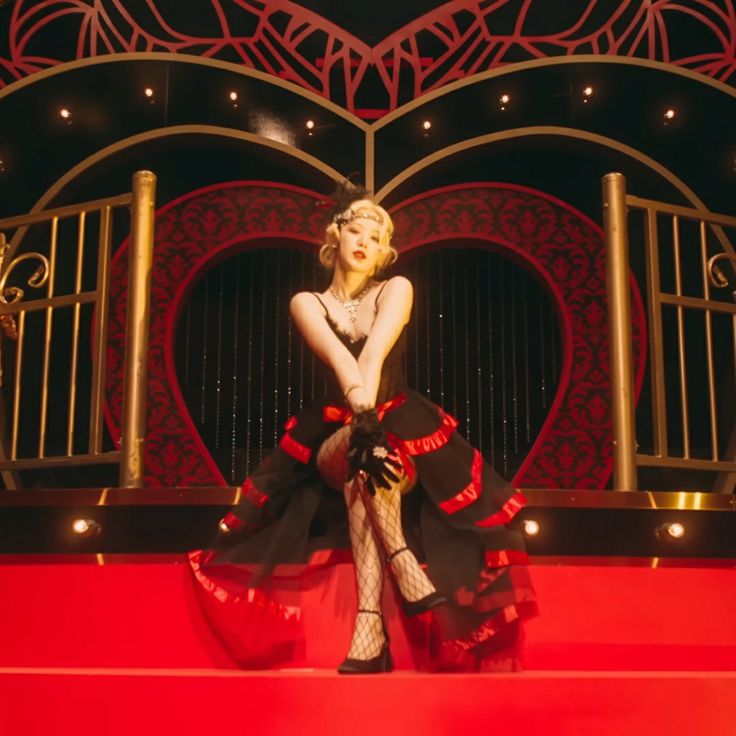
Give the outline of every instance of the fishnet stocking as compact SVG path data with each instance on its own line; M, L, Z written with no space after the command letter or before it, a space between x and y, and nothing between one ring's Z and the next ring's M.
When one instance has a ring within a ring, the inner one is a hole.
M358 608L351 645L347 658L367 660L378 656L386 640L381 613L381 605L383 586L383 556L357 484L353 482L346 483L347 467L347 456L350 428L346 426L341 428L323 442L317 454L317 464L320 475L327 485L336 489L343 489L348 514L349 532L355 567L358 596Z
M383 588L383 557L362 497L358 490L358 483L350 482L345 485L345 498L348 511L349 529L354 561L358 594L358 611L350 649L348 653L348 658L369 659L378 656L385 641L382 616L364 612L371 611L380 613Z
M388 556L398 553L391 560L390 564L400 591L406 601L415 602L434 592L435 588L420 566L414 554L407 549L401 522L401 497L400 488L402 481L389 489L379 488L375 496L364 493L363 497L367 503L372 522L379 535Z

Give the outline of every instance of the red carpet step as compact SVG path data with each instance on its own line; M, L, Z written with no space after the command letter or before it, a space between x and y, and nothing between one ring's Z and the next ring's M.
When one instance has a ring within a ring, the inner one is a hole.
M53 557L0 557L0 588L3 592L0 610L0 667L237 668L209 628L195 596L191 575L183 557L106 557L101 565L93 558ZM532 570L542 615L526 624L525 670L621 670L736 671L736 628L727 623L736 607L736 569L731 561L718 568L697 562L680 562L678 567L653 568L638 565L577 560L575 564L534 564ZM332 670L344 655L350 636L355 600L351 566L339 564L332 573L313 579L300 593L307 612L302 622L304 646L286 666ZM412 671L423 665L410 657L407 636L388 590L386 604L391 612L389 626L397 668Z
M261 673L215 670L107 669L4 669L0 669L0 720L3 734L23 736L85 736L92 734L123 736L226 734L324 736L492 735L499 734L561 736L638 736L642 734L704 736L730 735L736 722L736 673L590 672L529 672L512 675L434 675L403 673L375 676L341 677L332 672L294 673Z

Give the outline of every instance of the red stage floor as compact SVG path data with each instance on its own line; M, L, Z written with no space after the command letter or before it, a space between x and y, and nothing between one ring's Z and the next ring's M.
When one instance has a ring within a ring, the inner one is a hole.
M401 620L393 616L390 626L399 671L384 676L341 678L333 673L349 639L352 613L343 593L352 589L351 568L343 566L302 593L320 605L324 616L303 621L306 646L292 664L310 671L242 672L236 668L203 619L189 572L182 559L129 558L100 566L83 559L0 558L3 603L0 607L0 734L178 734L219 732L256 734L369 733L489 733L502 727L526 734L730 734L736 730L736 628L729 623L736 606L736 571L733 564L656 568L620 563L535 565L532 571L543 614L527 624L524 674L431 675L414 672Z
M651 735L726 736L733 733L736 720L736 673L693 673L529 672L512 675L427 675L399 672L381 676L341 677L331 672L297 673L253 673L206 670L5 670L0 670L0 701L4 735L123 736L225 734L323 736L377 736L501 734L560 736L628 736Z

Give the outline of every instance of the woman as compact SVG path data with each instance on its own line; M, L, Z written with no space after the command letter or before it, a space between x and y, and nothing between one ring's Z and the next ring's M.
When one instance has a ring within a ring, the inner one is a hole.
M348 206L340 205L328 227L319 260L333 275L325 292L300 292L291 299L291 316L306 342L326 367L328 396L290 421L278 448L264 460L245 483L241 502L221 521L216 562L258 561L263 565L249 584L255 588L279 563L304 561L313 549L309 540L315 529L344 524L346 513L358 592L358 609L347 657L337 670L343 674L391 671L392 663L381 607L385 575L390 571L406 616L414 616L441 606L446 630L438 666L450 668L479 662L513 631L520 620L537 612L520 534L504 527L524 503L523 496L506 484L455 430L457 422L440 408L404 386L405 328L412 312L412 283L400 276L381 281L382 271L398 257L391 245L393 225L387 212L369 199L354 195ZM343 493L344 511L335 519L334 491ZM418 562L415 552L423 554L429 576ZM203 568L194 567L202 583Z

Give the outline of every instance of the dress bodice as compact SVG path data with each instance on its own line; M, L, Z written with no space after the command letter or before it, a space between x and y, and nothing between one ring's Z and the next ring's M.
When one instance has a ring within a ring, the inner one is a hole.
M404 327L385 359L382 367L380 381L375 404L382 404L406 389L405 378L406 327ZM342 331L334 321L325 306L320 299L325 312L325 317L330 327L338 338L357 360L369 336L365 335L354 341L351 336ZM324 364L320 364L323 371L327 390L327 397L330 402L340 405L345 403L344 397L333 371Z

